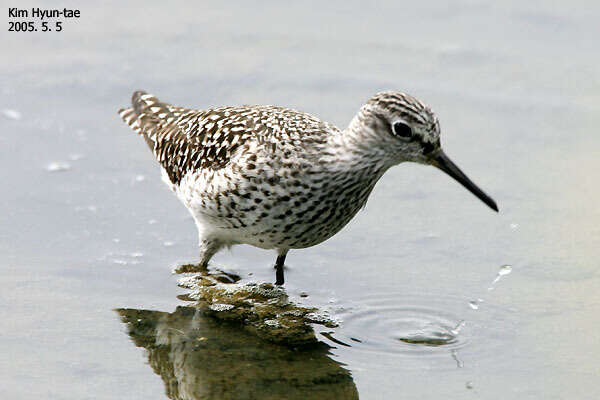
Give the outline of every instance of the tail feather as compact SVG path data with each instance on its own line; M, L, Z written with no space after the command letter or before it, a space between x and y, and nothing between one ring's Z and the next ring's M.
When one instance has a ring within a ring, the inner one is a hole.
M154 96L143 91L135 91L132 96L132 103L134 111L139 115L143 114L149 117L149 119L157 121L160 120L167 120L171 115L168 104L163 103Z
M197 128L197 118L202 115L202 111L173 106L162 102L152 95L142 91L135 91L132 98L132 106L118 110L120 116L132 130L141 135L173 184L177 184L188 171L194 168L202 162L201 154L204 154L200 144L205 137L204 133L199 134L193 130ZM196 158L192 159L191 155L197 153Z
M161 102L154 96L143 91L138 91L133 92L132 101L132 107L117 110L121 117L128 126L137 133L143 136L150 149L155 150L156 134L160 126L173 120L175 117L169 109L169 105Z

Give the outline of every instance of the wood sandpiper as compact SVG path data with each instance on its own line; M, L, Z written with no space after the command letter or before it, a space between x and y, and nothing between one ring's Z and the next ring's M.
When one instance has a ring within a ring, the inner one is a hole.
M408 161L435 166L451 176L491 208L498 211L495 201L478 188L441 150L439 122L433 111L416 98L400 92L384 92L375 95L365 103L344 131L311 115L286 108L274 106L239 106L197 110L169 105L142 91L133 93L132 107L119 110L120 116L131 128L143 137L161 165L163 178L192 214L198 228L201 253L200 267L205 269L213 255L223 248L236 244L248 244L265 249L276 249L276 284L284 284L283 267L288 250L310 247L325 241L343 228L365 204L377 181L392 166Z

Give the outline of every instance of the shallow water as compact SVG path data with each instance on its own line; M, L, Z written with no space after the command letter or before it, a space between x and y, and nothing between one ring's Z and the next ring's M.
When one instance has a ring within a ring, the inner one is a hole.
M339 378L346 397L378 398L587 399L600 397L600 351L599 198L600 140L597 135L600 88L597 45L600 6L583 1L564 4L505 2L498 4L467 0L421 4L338 2L286 5L275 1L252 7L243 2L206 6L150 5L146 2L60 3L60 7L80 7L82 19L64 23L64 31L51 34L4 32L0 46L7 59L0 67L0 177L4 185L0 199L0 310L0 384L7 399L166 398L176 384L193 392L228 389L230 393L267 393L266 383L248 392L245 373L263 373L255 366L218 380L227 364L198 364L201 354L175 378L152 361L153 351L136 341L166 339L152 331L158 328L183 330L185 341L159 343L185 355L194 340L207 336L222 339L226 349L236 342L240 364L252 353L263 367L285 355L230 325L223 327L188 308L171 268L197 259L195 226L186 211L159 180L157 165L141 140L119 120L115 110L128 103L132 90L143 88L169 102L198 107L227 104L269 103L296 107L344 127L367 97L380 90L397 89L411 93L434 107L441 121L443 146L460 167L499 203L501 214L493 213L460 186L433 168L404 164L389 171L377 185L366 208L344 230L323 245L289 253L285 288L293 302L321 309L340 322L339 328L314 327L318 338L332 349L294 355L299 361L276 366L288 376L319 369ZM215 257L214 266L241 276L243 281L272 282L274 254L243 245ZM124 323L114 309L125 310L142 320ZM140 340L135 322L147 324ZM226 354L231 365L236 365L236 352ZM207 331L187 330L194 322ZM263 350L277 357L265 361ZM33 1L27 7L46 4Z

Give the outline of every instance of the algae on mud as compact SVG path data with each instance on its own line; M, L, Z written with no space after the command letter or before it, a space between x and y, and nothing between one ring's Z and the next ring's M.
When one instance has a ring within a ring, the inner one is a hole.
M252 333L267 341L288 346L305 346L319 343L311 324L323 325L330 328L338 326L327 314L313 307L307 307L291 302L283 288L269 283L238 283L239 277L219 271L207 271L183 277L180 281L180 286L192 290L189 294L182 298L194 301L194 306L205 314L221 320L236 322Z

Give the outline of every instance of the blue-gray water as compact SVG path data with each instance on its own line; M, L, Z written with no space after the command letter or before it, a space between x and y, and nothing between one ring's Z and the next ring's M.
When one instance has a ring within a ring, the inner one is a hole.
M63 32L2 32L0 78L0 280L0 386L7 399L165 399L166 383L113 309L148 310L148 322L190 315L177 311L182 291L170 271L177 263L197 261L195 226L184 208L160 181L156 163L142 140L120 121L115 110L128 103L133 89L146 89L166 101L199 108L227 104L278 104L301 109L344 127L363 102L377 91L394 89L409 92L432 106L441 120L443 147L472 179L496 199L502 212L496 214L435 168L403 164L389 171L377 185L366 207L342 232L320 246L289 253L286 289L295 301L327 310L342 322L339 329L317 328L319 338L336 348L314 357L328 367L350 372L354 383L343 380L347 394L357 390L361 399L399 398L450 399L590 399L600 397L600 273L599 140L600 80L598 47L600 6L594 2L462 2L305 2L296 4L231 2L209 4L132 2L62 2L55 7L78 7L82 18L63 22ZM255 281L272 281L274 254L240 245L216 256L213 264ZM450 344L430 347L419 343L419 335L442 334L457 331ZM244 378L228 382L229 391L244 393ZM203 391L216 387L215 373L198 383ZM50 6L45 2L31 1L19 7ZM223 340L238 334L224 329ZM336 344L321 333L345 343L352 347Z

